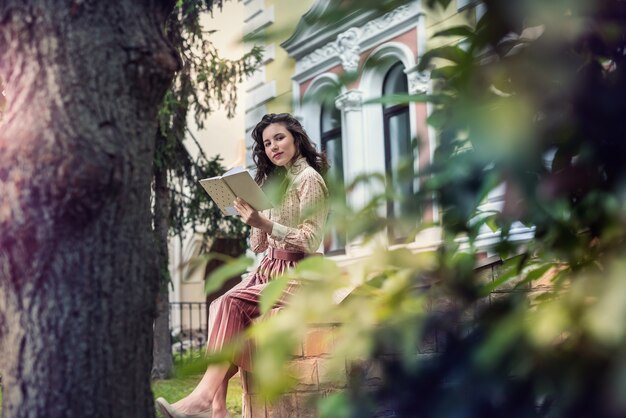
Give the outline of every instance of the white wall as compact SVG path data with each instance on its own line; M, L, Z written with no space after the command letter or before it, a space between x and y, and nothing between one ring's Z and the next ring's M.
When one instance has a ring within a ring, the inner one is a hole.
M192 114L189 115L189 127L193 134L197 138L206 154L210 157L218 154L223 157L222 164L228 168L238 165L243 165L245 160L244 131L244 116L245 90L242 83L238 83L238 103L234 118L228 119L225 110L220 108L208 117L203 130L197 128ZM213 13L213 18L207 13L201 20L204 30L217 30L209 36L223 58L237 59L243 55L246 50L241 40L243 36L244 3L239 1L225 2L222 12L216 8ZM195 147L189 145L190 150L195 151Z

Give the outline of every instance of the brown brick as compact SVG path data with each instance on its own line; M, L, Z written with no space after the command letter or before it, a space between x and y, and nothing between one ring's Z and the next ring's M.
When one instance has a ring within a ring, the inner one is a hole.
M296 393L288 393L283 395L278 399L270 404L267 405L266 409L268 418L289 418L298 416L298 411L296 397Z
M363 382L363 384L370 386L375 386L381 383L383 371L380 365L371 360L359 360L357 361L353 361L348 364L348 376L352 379L356 379L357 382Z
M315 392L302 392L297 394L297 401L298 413L297 418L318 418L319 414L318 413L317 402L320 398L320 394Z
M505 299L513 296L510 291L506 292L491 292L490 297L491 303L495 303L500 299Z
M487 266L476 270L475 273L477 283L482 284L487 284L492 282L494 278L494 274L493 271L492 266Z
M543 276L538 279L531 282L531 289L535 290L544 291L551 290L554 286L553 279L559 271L559 268L553 267L546 272Z
M333 344L333 327L316 327L307 331L305 337L303 347L305 357L319 356L323 354L328 354L332 352Z
M300 343L296 344L292 352L292 356L297 357L295 358L300 358L304 356L304 350L302 342L298 342Z
M504 283L499 286L496 290L496 292L526 291L530 288L530 284L527 282L522 283L524 279L523 275L519 275L509 279Z
M523 275L517 275L519 276L512 277L498 287L497 291L527 290L530 286L528 282L521 284L519 283L523 281ZM494 266L494 280L498 278L504 272L504 268L502 264Z
M318 369L319 384L320 390L335 388L344 388L347 384L347 372L345 366L345 362L336 359L324 358L319 358L317 363Z
M288 366L289 374L295 378L298 382L297 390L317 390L319 381L318 378L317 361L314 357L313 359L298 359L290 361Z

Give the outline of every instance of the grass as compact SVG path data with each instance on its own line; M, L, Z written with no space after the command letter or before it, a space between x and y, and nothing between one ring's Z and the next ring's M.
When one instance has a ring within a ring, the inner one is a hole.
M171 403L175 402L190 393L202 377L201 375L179 377L168 380L161 380L153 381L152 387L154 398L163 397ZM233 417L240 417L242 413L242 391L239 374L230 380L227 398L227 408ZM158 412L157 417L162 417Z
M202 375L188 376L167 380L153 381L152 387L154 398L163 397L173 403L190 393L199 381ZM235 417L241 416L242 412L242 390L239 375L235 375L230 381L227 400L227 407L230 413ZM0 406L2 402L2 391L0 388ZM158 411L156 416L161 417Z

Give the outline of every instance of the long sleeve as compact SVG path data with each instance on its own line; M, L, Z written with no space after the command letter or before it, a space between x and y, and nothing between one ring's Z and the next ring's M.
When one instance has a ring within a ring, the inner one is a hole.
M267 233L257 228L251 227L250 236L250 246L253 252L258 253L265 251L268 247Z
M281 223L279 219L274 222L271 238L283 243L286 247L310 253L315 252L318 248L322 239L329 209L328 204L328 191L322 178L314 169L310 168L302 173L297 180L295 191L297 195L298 206L292 209L298 212L298 223L296 227L290 227Z

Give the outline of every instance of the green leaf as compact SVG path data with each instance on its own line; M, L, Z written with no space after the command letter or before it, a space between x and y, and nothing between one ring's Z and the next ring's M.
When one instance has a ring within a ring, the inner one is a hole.
M323 398L319 402L319 412L320 418L348 418L353 416L352 406L350 401L344 393L335 393Z
M499 215L492 215L488 217L484 220L484 224L488 226L492 232L496 232L498 230L497 217Z
M366 104L382 104L386 105L391 104L391 105L398 104L406 104L414 102L430 102L435 101L440 97L436 95L418 94L394 94L368 100L363 103Z
M294 275L300 279L309 280L321 280L336 277L341 274L339 268L335 262L327 258L321 257L309 257L298 263L295 269Z
M486 296L498 288L503 284L520 274L521 268L520 261L517 257L508 260L504 262L503 267L503 272L494 280L490 283L484 286L481 290L481 295Z
M427 0L427 4L428 8L432 8L431 9L435 7L435 5L439 5L440 6L442 10L446 10L448 6L452 0Z
M458 46L447 45L442 47L436 48L429 51L424 54L418 66L418 70L421 71L427 69L433 59L438 58L448 60L460 65L469 61L470 55Z
M488 370L498 364L501 357L505 355L518 340L521 334L523 321L514 315L508 315L493 329L491 329L487 336L486 341L481 345L477 349L474 353L474 360L479 368L484 370Z
M436 79L449 79L453 77L459 73L459 67L456 65L448 65L450 66L445 66L433 69L431 72L431 78Z
M290 280L289 276L282 276L271 280L263 290L261 294L260 301L260 305L261 313L264 314L274 307Z
M474 32L473 28L467 25L460 25L443 30L435 33L432 37L445 37L449 36L460 37L465 37L469 38L474 36Z
M226 263L233 261L233 257L224 254L216 253L210 253L204 254L191 258L187 263L189 267L184 277L184 280L189 280L194 274L200 268L204 269L208 263L214 260L218 260L222 261Z
M556 265L553 263L547 263L537 268L532 270L527 273L523 280L518 283L518 286L524 283L539 279L540 278L549 270Z
M252 265L253 261L252 259L245 256L242 256L221 266L211 273L206 280L205 287L205 293L210 294L220 289L227 280L231 278L242 274Z
M437 110L436 108L427 119L428 124L432 126L432 127L436 129L440 129L443 127L448 115L442 110Z

